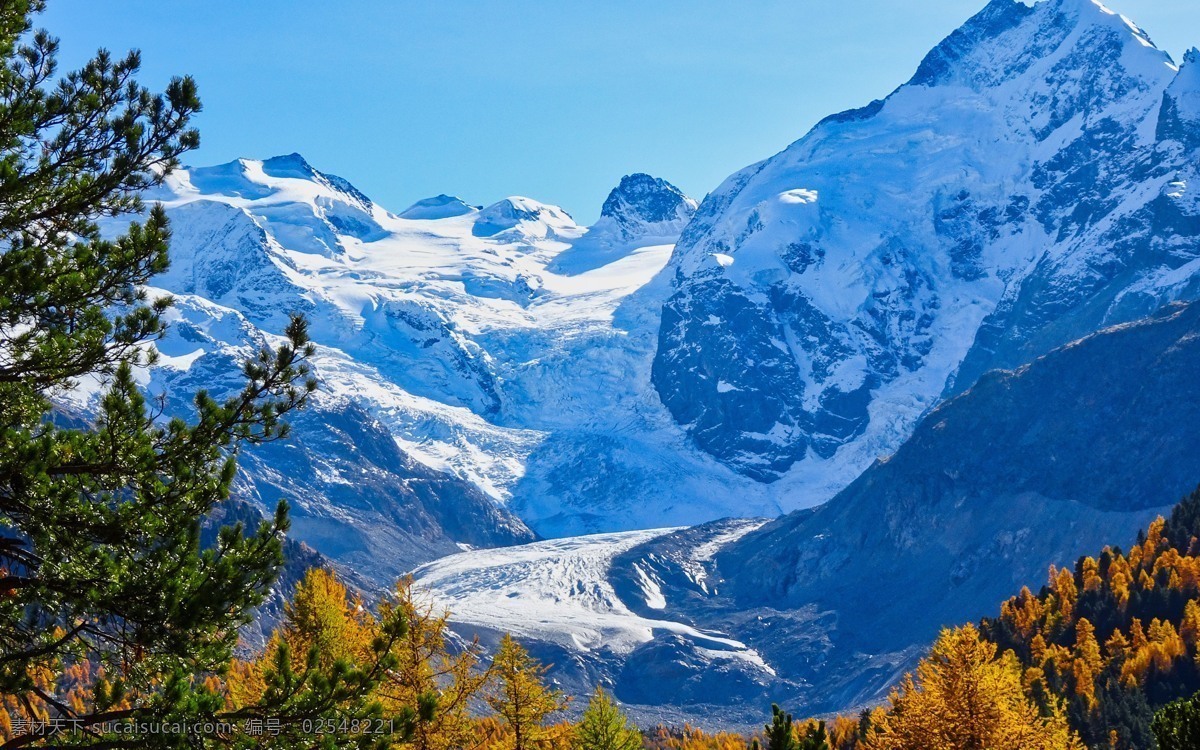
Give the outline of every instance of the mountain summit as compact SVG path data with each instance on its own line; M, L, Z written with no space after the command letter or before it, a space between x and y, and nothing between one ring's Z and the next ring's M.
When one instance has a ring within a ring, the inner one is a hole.
M1032 6L1015 0L994 0L928 55L911 80L882 101L828 118L783 152L734 174L706 199L676 247L675 288L664 309L653 380L664 403L699 447L741 473L771 483L785 478L789 506L821 502L903 441L922 414L946 395L967 389L986 369L1015 366L1105 325L1146 315L1168 301L1196 296L1200 235L1194 196L1197 132L1188 114L1196 89L1192 63L1180 70L1136 25L1089 0L1046 0Z
M434 220L455 217L470 213L479 209L468 204L458 197L443 194L420 200L399 214L400 218L415 220Z
M598 231L610 230L622 239L627 241L640 237L676 237L695 213L698 204L669 182L643 173L624 176L617 187L612 190L603 205L600 221L595 225Z

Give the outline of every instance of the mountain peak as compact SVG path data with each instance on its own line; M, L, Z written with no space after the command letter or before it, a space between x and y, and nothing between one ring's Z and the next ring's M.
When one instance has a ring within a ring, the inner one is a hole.
M571 216L560 207L542 203L524 196L510 196L480 210L473 228L473 235L480 237L488 237L510 230L517 230L532 237L546 237L577 226Z
M1139 68L1143 65L1170 65L1170 56L1158 49L1138 26L1095 0L1041 0L1032 4L1025 0L992 0L987 6L944 40L925 57L910 84L930 87L958 83L979 89L1000 85L1019 77L1038 64L1052 57L1060 57L1056 67L1068 64L1076 69L1111 66L1120 63L1123 68ZM1135 74L1147 71L1131 70Z
M612 190L603 205L599 227L606 225L614 227L626 239L644 236L665 236L678 234L695 213L698 204L671 183L644 173L636 173L623 177L617 187Z
M1157 135L1159 139L1175 141L1190 147L1200 146L1200 64L1200 50L1193 48L1184 55L1183 64L1169 87L1164 94L1158 122Z
M319 173L298 153L294 152L289 154L276 156L267 159L262 162L262 170L267 176L279 178L314 179Z
M399 214L399 218L415 220L433 220L449 218L460 216L476 211L479 207L468 204L459 197L444 194L423 199L416 202Z

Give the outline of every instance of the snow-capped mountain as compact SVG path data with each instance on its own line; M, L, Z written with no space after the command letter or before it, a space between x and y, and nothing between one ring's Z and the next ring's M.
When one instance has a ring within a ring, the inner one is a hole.
M379 206L342 178L321 172L294 155L176 171L150 196L166 207L172 226L171 268L153 282L178 298L172 334L163 344L164 364L153 373L154 387L185 394L198 383L236 383L235 358L282 329L291 312L305 313L319 351L316 364L321 386L313 413L300 416L292 442L247 454L243 488L268 506L281 494L297 505L296 536L379 579L456 549L447 545L493 546L532 539L528 526L544 536L689 524L732 515L775 515L781 509L764 487L698 451L661 404L649 381L661 306L668 289L662 270L697 203L666 182L646 175L628 175L612 192L595 227L581 227L561 208L516 195L481 208L445 194L421 201L397 215Z
M1135 24L1090 0L994 1L930 53L911 80L882 101L828 118L782 153L736 173L704 201L672 257L673 293L667 301L653 373L660 397L699 447L748 476L779 483L785 505L799 507L826 500L877 458L894 452L924 412L994 367L1012 367L1097 328L1148 314L1166 302L1200 294L1200 206L1197 202L1197 55L1192 54L1180 70Z
M1121 336L1084 338L1111 324L1137 320L1200 292L1200 52L1176 66L1136 25L1090 0L994 1L930 53L912 79L885 99L827 119L783 152L733 175L699 205L659 178L631 174L612 191L595 226L582 228L561 208L516 195L480 208L452 195L432 196L394 215L341 178L317 170L297 155L180 170L149 197L164 204L172 221L172 267L154 283L178 298L160 366L144 374L148 389L181 397L202 385L215 391L236 386L236 360L280 331L293 311L309 317L321 389L289 441L246 454L238 492L267 506L283 494L296 506L295 537L380 583L417 564L462 551L420 570L421 579L468 627L518 631L585 692L597 675L644 708L671 701L688 717L708 711L713 682L757 713L774 691L800 705L838 707L878 695L928 639L908 609L909 642L839 637L839 612L802 581L805 575L868 593L889 554L851 565L835 534L863 537L876 512L901 531L883 541L906 551L905 540L943 554L904 517L913 508L982 549L1021 550L1025 562L1097 546L1149 507L1096 508L1055 489L1051 470L1036 475L1058 518L1079 515L1069 537L1026 548L1016 522L1040 518L1037 503L979 486L972 496L990 498L964 528L961 497L923 508L879 490L880 458L896 454L899 492L924 492L918 479L993 467L978 456L902 448L908 438L928 442L929 419L968 425L1023 425L1043 412L1074 421L1088 408L1035 388L1025 402L981 399L972 388L998 366L1038 374L1074 340L1119 359ZM956 548L920 570L1016 580L1009 558ZM1106 398L1124 399L1155 372L1152 361L1126 377L1095 383ZM1119 440L1169 429L1172 413L1158 403ZM797 514L754 532L755 521L704 522L774 516L835 498L827 511ZM902 582L916 603L945 592L933 577ZM1114 466L1122 455L1163 461L1164 452L1126 452L1116 437L1100 453ZM626 532L497 550L478 549L595 532ZM956 602L973 607L995 591L977 586ZM1108 433L1083 419L1091 431L1067 436L1091 445ZM954 448L975 448L964 427ZM1190 354L1195 336L1176 342ZM917 614L948 614L932 604ZM1078 380L1096 371L1067 369Z

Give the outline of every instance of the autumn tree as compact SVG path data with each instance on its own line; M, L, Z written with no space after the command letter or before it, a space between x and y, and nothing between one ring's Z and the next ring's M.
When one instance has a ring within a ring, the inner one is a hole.
M330 570L314 569L307 572L285 609L283 625L274 633L261 657L251 663L237 663L226 678L227 709L216 718L235 723L239 731L226 741L249 747L266 744L276 748L381 748L411 738L416 715L413 706L382 701L378 693L383 682L399 665L394 653L407 634L408 622L394 611L376 619ZM241 730L250 727L274 727L270 736L253 735Z
M159 95L137 84L138 53L116 58L103 50L79 70L58 76L56 39L31 27L42 0L0 0L0 695L13 700L17 719L63 719L39 734L7 732L3 747L70 744L118 747L172 744L180 738L99 731L103 722L182 723L210 717L224 705L213 678L228 662L240 626L248 622L275 579L287 523L285 506L257 529L227 528L210 548L200 546L200 520L229 493L239 446L277 439L286 429L281 417L303 404L313 386L305 362L311 351L304 321L293 319L283 347L262 350L245 364L243 390L221 400L202 391L194 396L194 420L166 419L139 389L134 370L155 362L154 341L163 335L170 298L151 298L143 285L167 268L169 232L164 211L144 206L139 195L162 180L199 138L188 122L201 107L191 78L174 78ZM86 378L102 387L93 419L67 419L56 407L59 397ZM142 216L117 238L103 238L96 221L126 214Z
M1099 644L1095 636L1095 629L1088 619L1082 617L1076 624L1076 643L1073 664L1073 673L1075 681L1075 692L1086 699L1092 705L1095 701L1095 681L1103 666L1103 661Z
M493 659L492 666L493 683L484 694L486 703L502 721L511 739L510 750L532 750L552 734L545 724L548 717L566 708L568 702L559 691L547 688L542 682L546 669L534 659L510 636L505 634Z
M480 668L477 643L472 643L452 653L446 640L449 612L436 613L433 604L418 602L410 576L398 581L393 597L380 606L381 619L402 618L407 626L404 635L396 644L392 654L396 661L395 667L388 672L378 691L385 704L398 707L413 706L419 708L410 743L415 750L454 750L470 746L476 733L475 721L470 713L471 702L478 697L490 678L492 672Z
M681 727L669 727L660 725L646 732L644 736L644 745L649 750L744 750L748 747L746 738L729 732L708 733L698 728L686 724Z
M1063 750L1080 747L1062 712L1055 706L1044 718L1026 695L1021 684L1022 669L1011 651L998 657L996 646L982 639L976 627L968 625L958 629L944 631L928 655L891 695L889 710L873 723L865 747L875 750Z
M320 568L308 570L284 608L284 624L275 641L281 638L301 661L310 650L316 650L320 664L326 668L338 661L360 662L367 658L377 626L376 621L365 608L359 595L352 595L333 571Z

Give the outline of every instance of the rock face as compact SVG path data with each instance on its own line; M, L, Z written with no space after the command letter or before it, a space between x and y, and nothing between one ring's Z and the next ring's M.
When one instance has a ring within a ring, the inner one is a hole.
M895 450L925 411L944 397L967 389L988 369L1018 365L1105 325L1136 319L1173 300L1195 298L1200 290L1200 209L1197 202L1197 65L1193 54L1180 70L1131 23L1088 0L1048 0L1032 5L1012 0L995 0L929 54L913 78L881 102L828 118L785 151L734 175L708 197L682 236L672 260L675 288L664 309L652 379L663 401L699 447L743 474L771 483L783 477L792 508L825 500L878 458Z
M624 176L618 186L610 193L602 207L601 219L594 229L602 231L607 230L626 241L647 237L677 237L696 212L698 203L664 180L642 173Z

